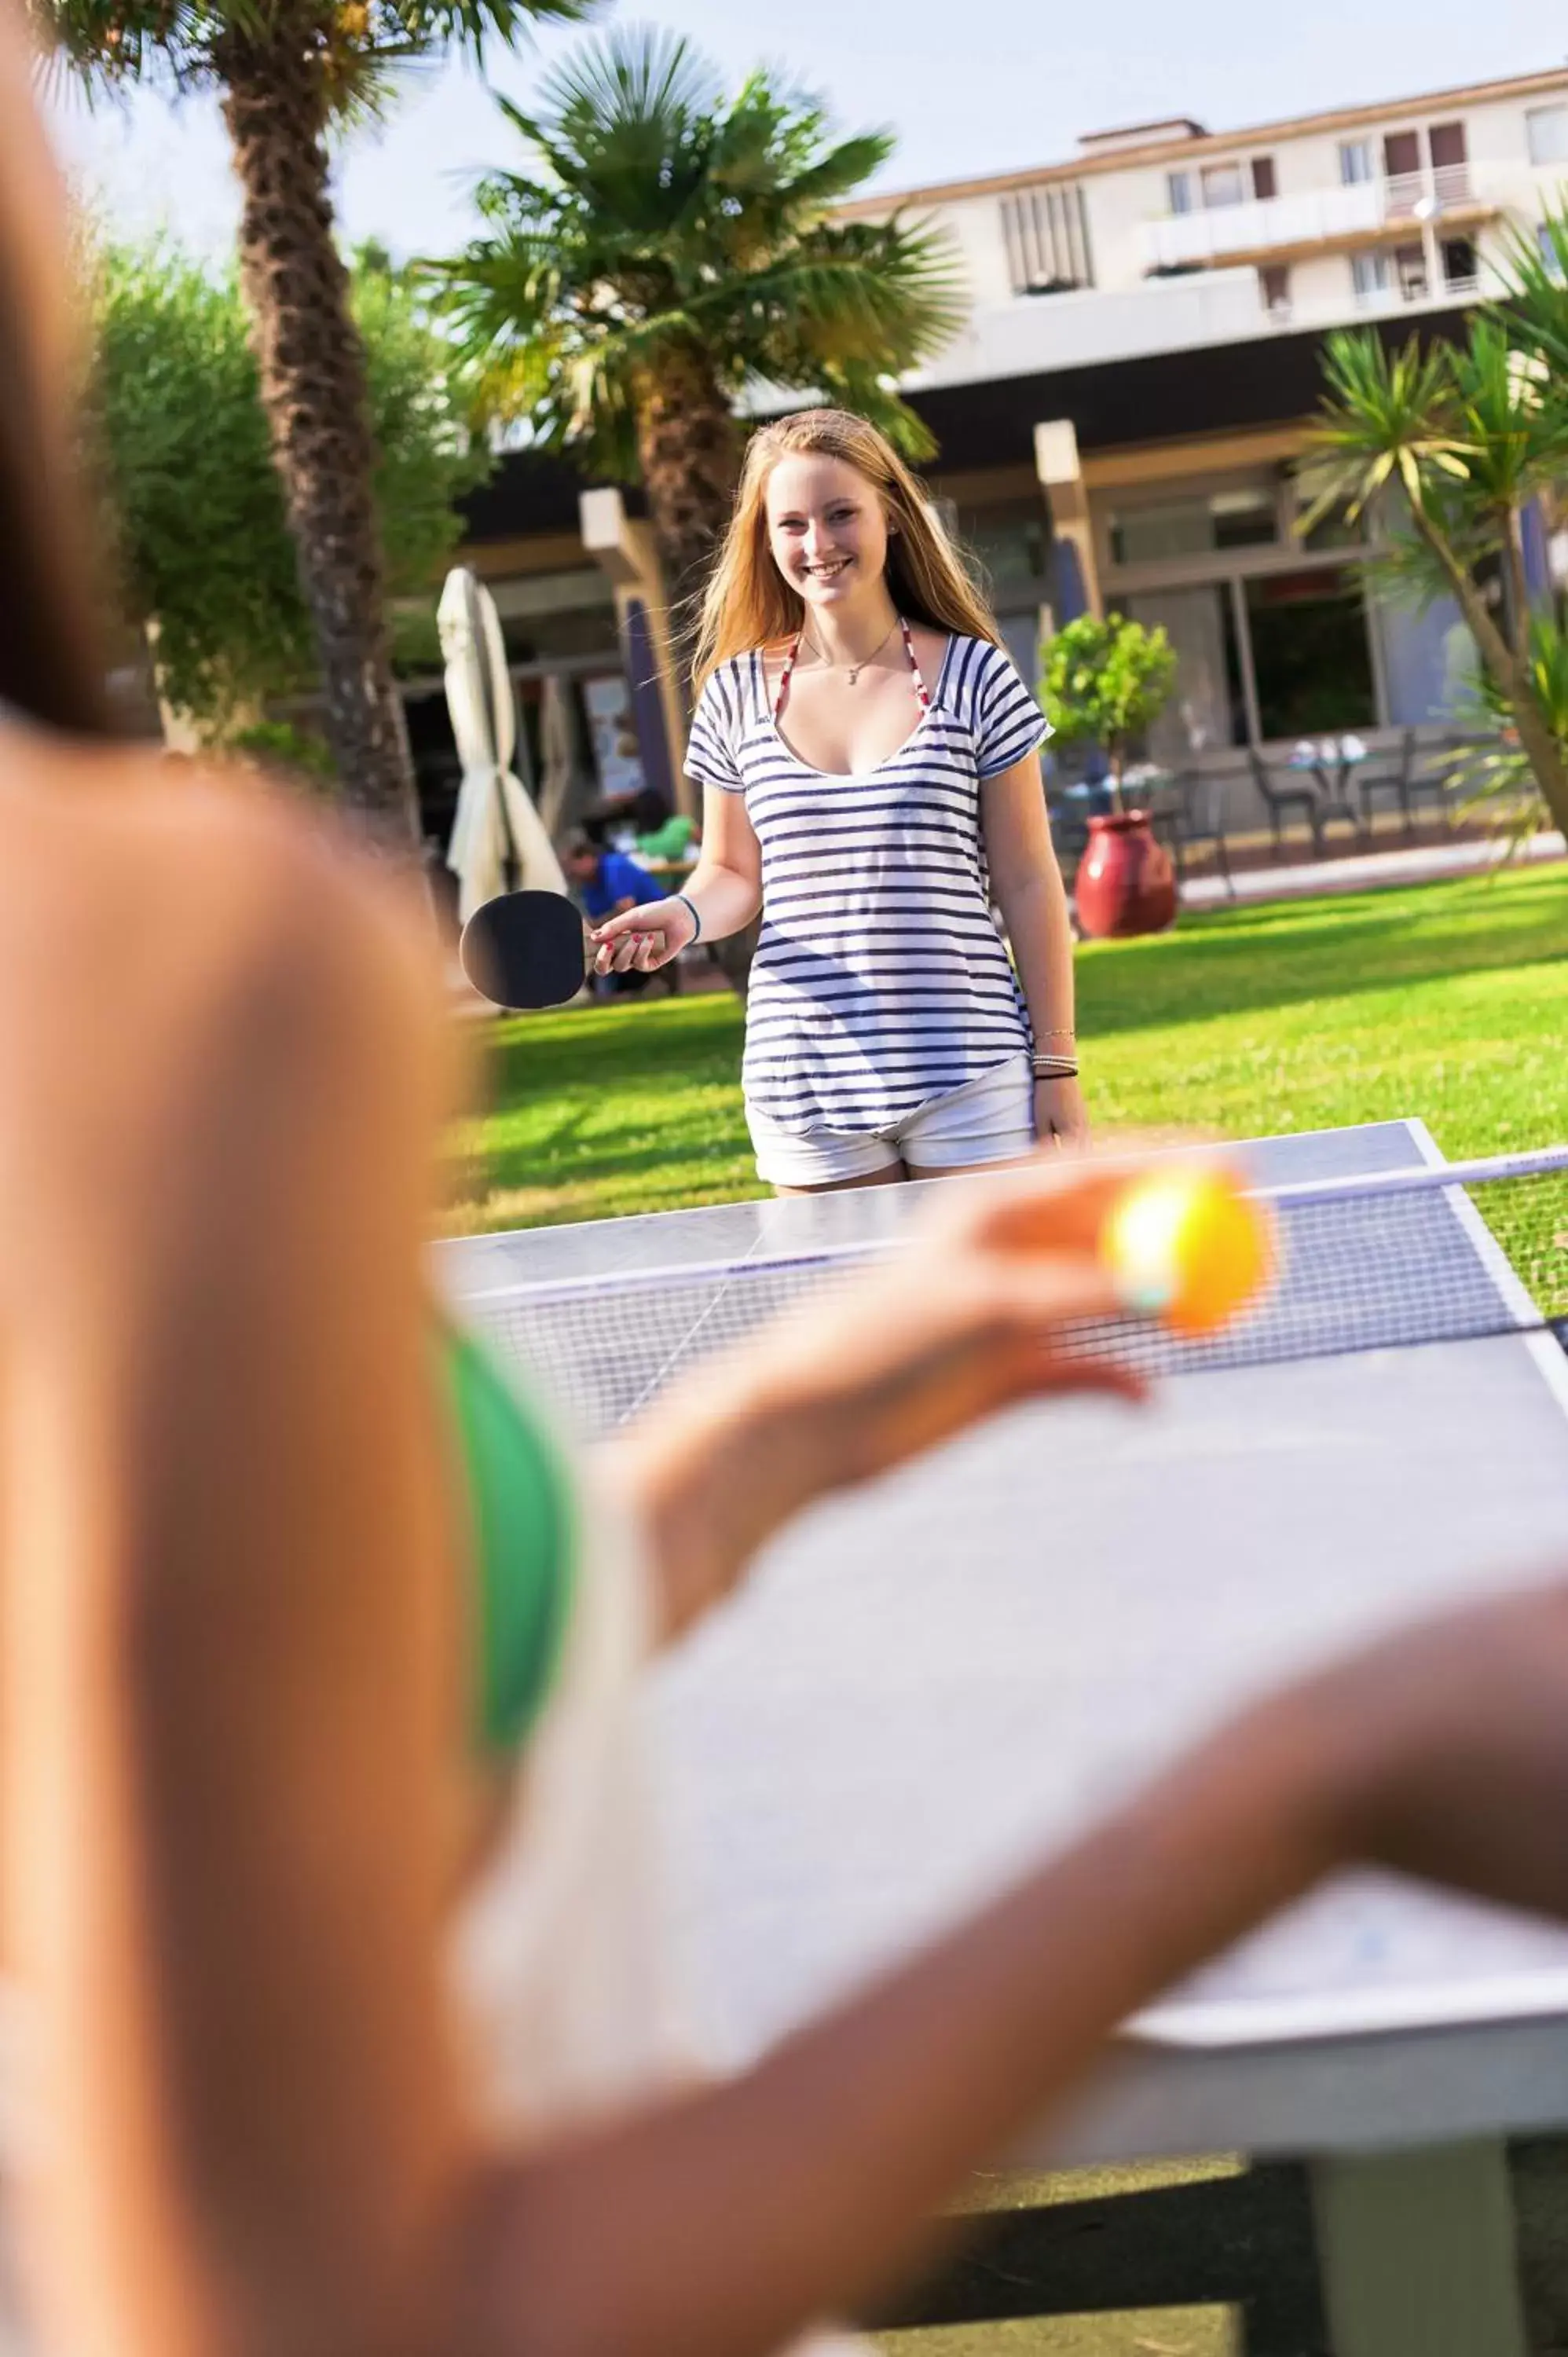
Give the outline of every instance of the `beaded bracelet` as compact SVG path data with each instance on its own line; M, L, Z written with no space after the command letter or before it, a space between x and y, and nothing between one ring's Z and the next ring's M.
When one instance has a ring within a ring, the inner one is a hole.
M686 908L693 920L693 944L701 940L702 934L702 923L700 914L695 905L686 894L678 892L671 897Z

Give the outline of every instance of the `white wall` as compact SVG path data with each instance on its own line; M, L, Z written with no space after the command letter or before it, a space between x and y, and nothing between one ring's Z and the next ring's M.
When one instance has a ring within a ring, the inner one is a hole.
M978 310L1011 301L1013 293L999 196L987 195L948 202L920 212L950 234L958 248L971 299Z
M1043 372L1162 351L1245 340L1270 329L1261 302L1256 274L1250 268L1136 284L1132 289L1103 293L1096 289L1014 299L977 312L936 362L904 380L914 390Z
M1548 95L1457 110L1434 104L1421 115L1344 130L1239 143L1233 150L1168 148L1159 159L1050 184L1082 189L1095 281L1090 293L1030 297L1013 295L1000 190L956 198L918 210L954 238L972 307L972 323L940 361L912 382L923 385L950 384L1275 332L1258 297L1253 265L1244 262L1167 280L1148 275L1155 262L1194 261L1255 242L1260 251L1325 234L1323 249L1289 264L1293 325L1324 327L1359 317L1348 249L1332 240L1380 223L1385 205L1381 183L1342 187L1338 154L1342 139L1366 138L1380 174L1383 132L1426 128L1432 122L1465 121L1472 186L1478 196L1502 206L1507 222L1531 225L1568 187L1568 170L1531 167L1528 155L1526 107L1552 102ZM1166 173L1231 159L1245 165L1262 154L1273 158L1278 195L1274 200L1170 217ZM1483 260L1502 251L1501 229L1472 229ZM1387 241L1420 242L1423 227L1414 221L1391 227ZM1435 274L1425 305L1437 307L1451 298Z

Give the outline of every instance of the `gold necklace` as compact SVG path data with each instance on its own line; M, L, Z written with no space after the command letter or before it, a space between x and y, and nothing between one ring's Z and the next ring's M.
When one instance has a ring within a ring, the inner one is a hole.
M861 673L872 663L889 642L898 626L897 615L882 640L867 656L852 664L833 663L810 636L806 635L805 641L814 655L827 667L845 670L849 684L853 687L856 683Z

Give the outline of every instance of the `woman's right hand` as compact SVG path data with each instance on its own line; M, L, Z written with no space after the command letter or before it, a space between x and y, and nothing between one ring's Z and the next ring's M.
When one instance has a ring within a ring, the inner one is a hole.
M674 896L629 909L590 931L591 972L599 976L626 972L654 973L670 963L697 937L697 924L691 907L684 899Z
M1116 1312L1117 1291L1098 1251L1101 1228L1126 1172L1049 1155L1007 1175L950 1188L914 1232L906 1255L821 1295L690 1373L616 1439L611 1456L658 1567L665 1634L673 1634L730 1589L765 1538L821 1497L880 1476L1005 1407L1056 1392L1097 1390L1136 1400L1143 1387L1130 1369L1059 1348L1061 1329Z

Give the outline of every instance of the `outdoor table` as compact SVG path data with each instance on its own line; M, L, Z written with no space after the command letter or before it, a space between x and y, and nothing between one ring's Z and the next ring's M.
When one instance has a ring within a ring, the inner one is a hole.
M1550 1335L1513 1333L1170 1376L1144 1413L1090 1398L1023 1408L890 1480L815 1511L769 1548L744 1591L665 1661L649 1695L649 1729L665 1771L681 1933L724 2059L754 2057L1095 1816L1221 1716L1341 1647L1560 1561L1568 1534L1568 1361ZM1306 2160L1334 2357L1525 2357L1504 2138L1568 2125L1568 1932L1368 1876L1333 1884L1130 2025L1083 2098L1012 2156L1033 2168L1230 2151ZM887 1236L929 1190L904 1186L467 1240L443 1248L442 1272L459 1308L526 1356L530 1289L573 1278L672 1286L670 1333L648 1295L606 1299L616 1347L586 1318L579 1373L596 1400L613 1377L628 1409L682 1363L678 1334L722 1331L732 1263ZM1243 1150L1262 1182L1284 1185L1441 1163L1422 1124L1409 1121L1271 1139ZM1467 1195L1435 1189L1440 1249L1510 1302L1520 1290ZM570 1398L570 1331L552 1383Z

